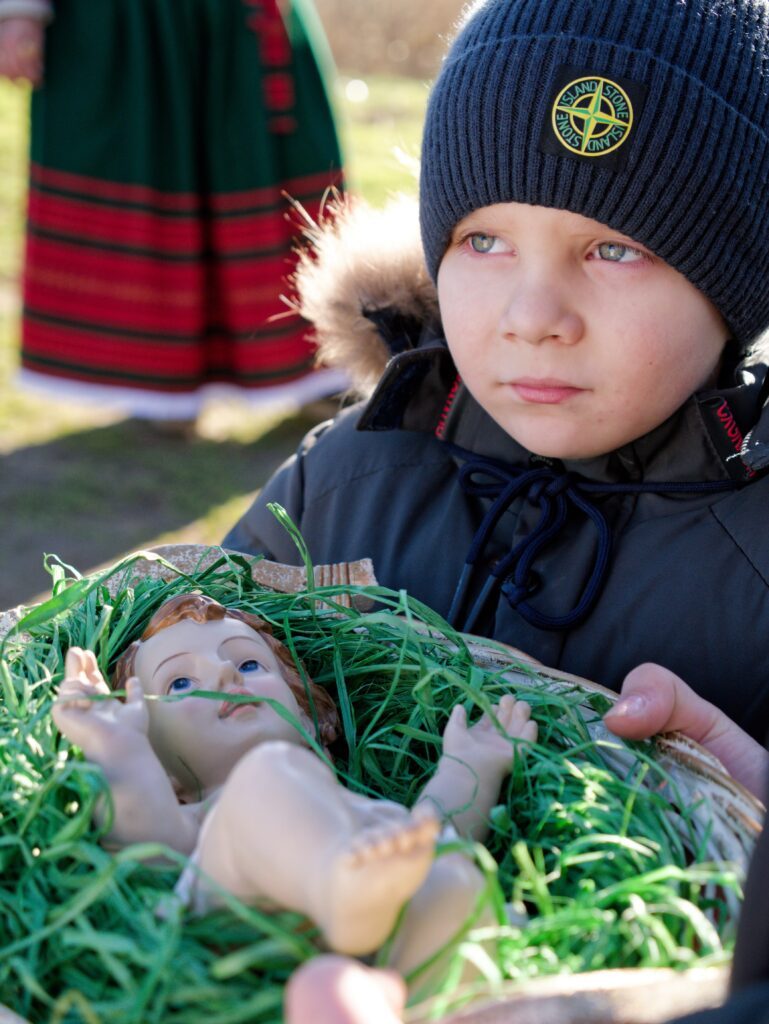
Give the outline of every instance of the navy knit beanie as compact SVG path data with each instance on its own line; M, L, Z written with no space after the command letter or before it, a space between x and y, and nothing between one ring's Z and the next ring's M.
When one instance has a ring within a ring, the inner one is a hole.
M422 150L420 212L427 266L435 278L454 225L475 208L511 201L565 209L593 218L639 241L683 274L713 302L743 345L769 325L769 0L483 0L475 5L447 56L429 102Z

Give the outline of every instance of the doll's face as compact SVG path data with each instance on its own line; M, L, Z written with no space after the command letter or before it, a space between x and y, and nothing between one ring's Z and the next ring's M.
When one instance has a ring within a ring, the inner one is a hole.
M283 675L281 666L261 635L243 622L228 617L205 623L183 620L161 630L139 646L134 669L147 696L182 696L195 690L218 691L222 700L192 696L178 701L148 701L150 743L168 772L179 784L186 799L198 799L223 783L236 762L258 743L273 739L303 743L299 731L267 703L232 703L227 697L238 694L270 698L279 704L311 734L313 726L302 712Z

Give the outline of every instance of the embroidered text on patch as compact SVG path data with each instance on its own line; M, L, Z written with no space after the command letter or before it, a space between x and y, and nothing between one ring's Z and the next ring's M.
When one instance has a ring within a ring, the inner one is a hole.
M559 142L569 150L585 157L599 157L617 150L627 139L632 128L634 115L632 103L628 94L621 86L609 79L601 76L580 77L567 84L558 94L552 108L552 124L555 135Z

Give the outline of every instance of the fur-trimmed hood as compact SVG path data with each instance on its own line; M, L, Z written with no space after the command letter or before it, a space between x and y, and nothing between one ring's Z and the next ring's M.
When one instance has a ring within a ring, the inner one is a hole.
M344 370L350 376L350 395L368 400L377 388L388 361L408 348L415 348L429 326L433 337L441 330L436 288L425 267L419 232L417 200L402 196L381 209L372 208L361 199L337 198L328 206L320 222L305 225L306 244L301 253L294 281L296 294L290 304L314 326L319 363ZM769 363L769 332L754 343L741 367L731 366L737 377L737 390L729 392L729 401L742 407L743 432L741 459L753 473L769 469L769 377L764 364ZM727 391L702 392L704 405L716 394L719 408ZM379 414L376 408L367 414L371 420ZM392 419L393 406L388 404L388 415Z
M320 223L305 227L305 243L294 280L295 294L292 304L314 327L319 361L326 366L343 369L351 379L351 393L367 398L374 390L389 358L409 343L416 344L423 327L438 320L437 292L425 268L419 232L418 207L415 199L400 197L379 210L358 199L342 198L329 204Z

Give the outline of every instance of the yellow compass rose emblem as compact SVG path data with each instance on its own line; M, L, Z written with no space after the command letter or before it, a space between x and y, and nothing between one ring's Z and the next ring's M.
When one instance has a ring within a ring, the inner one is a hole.
M627 92L615 82L602 76L585 76L572 81L559 91L552 108L552 126L558 141L572 152L585 157L600 157L617 149L628 139L633 123L633 107Z

